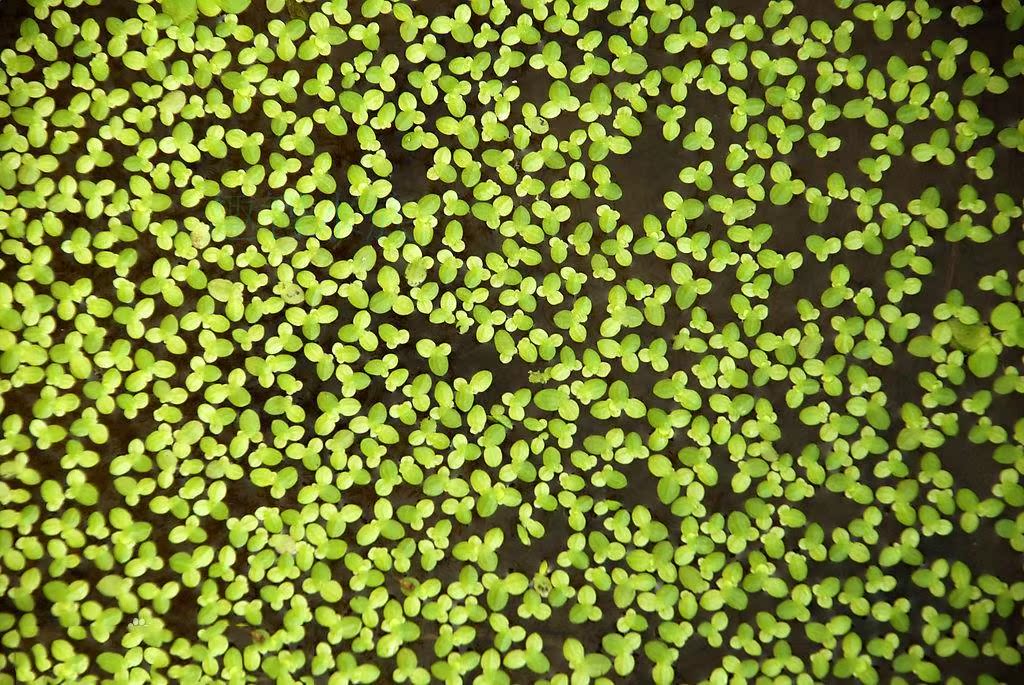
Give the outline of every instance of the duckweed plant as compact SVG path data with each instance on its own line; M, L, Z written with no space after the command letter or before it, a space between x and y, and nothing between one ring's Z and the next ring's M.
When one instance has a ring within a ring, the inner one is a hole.
M6 0L0 103L0 683L441 683L574 685L628 683L1020 683L1024 592L1024 315L1024 106L1024 8L1019 0L855 0L704 3L691 0L28 0Z

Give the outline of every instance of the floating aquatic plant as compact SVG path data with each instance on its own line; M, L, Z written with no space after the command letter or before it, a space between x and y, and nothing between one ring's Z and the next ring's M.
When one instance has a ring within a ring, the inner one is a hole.
M691 1L468 0L451 7L385 0L159 0L116 8L74 0L38 3L8 29L0 88L0 521L0 682L173 682L502 683L945 681L1012 682L1021 661L1024 432L1020 351L1024 341L1019 155L1024 149L1022 3L838 1L814 14L788 0L720 7Z

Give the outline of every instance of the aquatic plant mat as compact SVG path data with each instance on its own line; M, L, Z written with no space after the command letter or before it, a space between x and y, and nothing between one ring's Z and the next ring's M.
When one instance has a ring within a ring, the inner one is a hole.
M1024 8L1020 0L698 2L694 0L330 0L2 0L0 112L0 685L8 683L432 683L459 684L1020 683L1024 642L1024 315Z

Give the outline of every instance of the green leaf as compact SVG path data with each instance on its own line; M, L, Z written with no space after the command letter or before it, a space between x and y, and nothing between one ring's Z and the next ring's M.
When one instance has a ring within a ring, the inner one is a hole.
M968 366L972 373L981 378L986 378L994 374L998 367L998 356L990 347L985 346L972 353L968 358Z
M1021 312L1017 304L1010 302L1003 302L994 308L991 317L992 326L1001 331L1009 330L1021 317Z
M539 408L545 411L556 411L563 401L564 397L562 393L556 389L543 389L534 396L534 404Z
M182 23L195 20L198 16L198 5L197 0L161 0L161 10L166 14L176 23Z
M124 657L120 654L109 652L104 652L97 657L97 663L103 670L111 674L116 674L120 672L124 669Z

